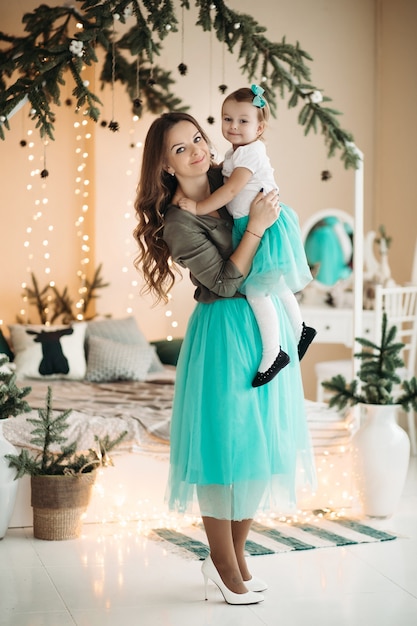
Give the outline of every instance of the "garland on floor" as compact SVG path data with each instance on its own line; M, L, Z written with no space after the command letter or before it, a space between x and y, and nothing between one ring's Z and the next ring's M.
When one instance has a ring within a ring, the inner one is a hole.
M11 116L27 100L31 105L31 115L41 135L53 138L55 115L54 107L59 106L61 86L65 84L64 74L69 72L75 84L72 94L76 100L76 107L95 121L99 119L101 102L82 75L83 67L99 63L97 52L101 47L105 54L101 69L100 78L102 84L120 81L124 86L135 112L140 115L144 109L157 114L165 110L183 110L187 108L171 90L174 81L170 73L155 64L155 57L160 54L163 39L170 33L178 31L178 21L172 0L74 0L73 4L55 7L42 4L32 12L23 15L26 36L16 37L0 32L0 137L4 140ZM274 115L277 97L287 97L289 108L302 104L298 119L306 134L319 131L324 137L330 157L339 149L346 168L358 166L360 157L351 134L341 128L337 117L341 113L326 105L332 100L311 82L309 68L306 64L312 57L298 45L289 44L284 37L280 42L272 42L265 37L265 29L252 16L231 10L223 0L194 0L199 13L196 25L207 31L213 31L230 53L237 53L243 75L256 82L259 76ZM132 27L117 35L114 22L133 23ZM190 0L179 0L180 10L190 10ZM181 57L178 72L183 75L188 69ZM111 130L118 130L113 119Z

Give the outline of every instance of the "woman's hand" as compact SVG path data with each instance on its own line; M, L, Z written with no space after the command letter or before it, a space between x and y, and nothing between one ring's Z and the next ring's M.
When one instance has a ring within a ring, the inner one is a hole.
M230 258L241 272L243 276L247 276L250 270L252 261L260 243L265 230L271 226L277 219L280 211L279 202L279 192L275 189L265 195L262 191L256 196L251 205L248 224L245 232L242 237L241 241L233 253Z
M261 190L252 202L249 215L248 229L255 233L261 237L266 229L270 227L274 223L278 217L280 212L279 197L279 191L276 188L265 195Z

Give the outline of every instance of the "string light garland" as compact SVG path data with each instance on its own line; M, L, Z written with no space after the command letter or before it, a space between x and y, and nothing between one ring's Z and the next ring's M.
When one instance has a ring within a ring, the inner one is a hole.
M23 295L23 305L20 311L20 319L24 322L30 321L28 308L31 297L38 300L37 307L41 322L48 325L54 322L56 311L56 306L51 313L49 307L53 298L57 298L56 282L53 276L51 252L55 230L54 222L58 213L49 207L47 179L46 155L49 139L43 139L43 154L40 158L42 168L36 167L36 144L34 131L30 128L27 132L29 153L28 160L32 167L30 172L31 182L27 184L27 190L33 197L34 210L31 223L26 228L26 237L23 244L28 255L27 272L31 276L32 286L26 281L22 282ZM74 114L74 184L73 191L78 209L78 215L75 220L75 234L78 240L80 253L77 275L79 280L78 297L75 303L76 319L80 320L84 319L87 305L85 298L87 290L87 273L90 262L90 238L87 222L90 199L88 168L89 151L88 146L92 138L90 118L76 108ZM46 275L48 282L46 287L40 288L34 276L39 274ZM36 178L40 173L40 183L36 184Z
M30 167L29 175L30 179L26 186L33 208L31 222L25 227L25 238L23 243L27 256L27 262L26 271L28 275L33 275L35 264L37 270L46 276L49 284L54 284L52 269L51 242L54 232L53 218L54 212L50 210L49 203L47 176L42 176L42 172L46 171L46 148L48 140L42 142L42 154L38 157L43 167L36 166L36 152L38 148L35 140L36 136L33 129L29 129L26 134L28 139L26 142L29 149L27 157ZM29 295L31 291L27 281L23 281L21 285L22 289L22 306L19 312L20 319L24 322L29 322ZM40 294L41 322L47 325L50 323L48 306L51 300L51 295L45 291Z
M88 177L88 160L90 155L88 147L92 138L92 134L89 128L91 121L84 115L81 120L77 119L73 125L75 133L75 168L74 191L78 206L78 215L74 223L76 235L79 242L80 258L80 267L77 273L79 279L78 298L75 307L77 312L76 316L79 321L83 320L86 308L85 296L87 289L86 285L87 273L90 262L90 236L86 227L87 218L90 207L90 193L89 189L90 181Z
M318 477L317 491L310 494L307 489L298 490L297 507L294 511L276 511L267 514L259 513L255 521L271 527L278 521L290 525L304 523L320 524L323 519L333 520L362 515L361 507L354 483L352 464L352 451L350 445L342 445L335 448L325 447L315 454ZM134 523L135 532L145 536L155 528L168 528L180 530L181 528L200 523L201 519L198 514L181 515L167 511L162 498L159 503L158 493L153 499L145 497L137 497L137 484L133 481L126 480L115 482L118 472L116 459L114 468L99 469L94 489L93 499L88 514L88 520L97 523L116 523L120 533L130 524Z
M167 307L165 312L165 316L167 320L168 324L166 339L168 341L172 341L174 338L175 332L178 327L178 321L174 318L173 307L173 296L172 292L167 294L168 300Z
M125 170L126 182L123 186L126 194L126 201L120 210L123 223L123 250L124 258L120 266L120 293L125 294L124 311L125 315L135 315L135 309L138 304L138 292L140 288L137 272L134 267L133 260L137 252L135 241L132 235L136 221L135 222L133 201L135 184L132 178L139 171L139 167L143 145L142 129L138 115L132 114L128 142L130 149L128 156L128 162ZM173 309L173 297L170 292L164 314L167 321L166 339L169 341L173 339L178 325Z
M134 270L133 259L135 252L134 240L132 236L134 225L133 189L134 185L131 181L133 175L135 175L139 168L139 155L143 145L142 141L136 137L140 117L136 114L132 116L132 123L129 132L129 144L133 151L129 153L129 161L125 172L127 179L124 189L126 190L127 196L126 204L122 216L123 220L126 226L123 229L124 236L123 247L125 260L121 267L121 271L122 275L121 282L125 284L123 291L126 295L125 312L128 316L134 314L135 303L137 302L138 281L136 271ZM132 192L128 191L132 188Z

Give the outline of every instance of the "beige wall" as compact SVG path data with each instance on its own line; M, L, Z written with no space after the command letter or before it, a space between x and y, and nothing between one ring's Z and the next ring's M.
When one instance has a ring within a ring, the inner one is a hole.
M417 133L416 114L417 92L417 2L413 0L401 0L394 2L387 0L377 0L377 14L378 36L376 44L377 79L376 138L376 165L373 183L375 192L375 224L383 223L393 238L392 252L390 257L393 275L397 282L409 281L414 247L417 236Z
M342 112L339 123L353 134L357 145L365 154L365 230L384 224L394 239L390 258L394 277L398 282L409 280L412 252L417 229L413 211L417 198L414 170L416 138L414 113L417 91L415 64L417 56L417 3L413 0L295 0L257 0L230 0L228 6L242 13L251 13L262 25L268 25L266 36L277 42L285 35L288 42L298 42L312 56L311 69L312 81L334 100L331 105ZM76 142L73 111L64 105L58 112L55 141L46 148L49 174L46 193L37 177L35 191L26 191L32 166L28 162L29 149L20 147L19 141L30 126L26 109L15 116L5 142L0 143L2 240L0 284L0 318L6 324L12 322L21 307L21 282L28 279L27 266L31 264L40 282L46 284L42 243L48 223L54 225L50 238L51 264L56 282L76 290L81 253L75 225L79 212L79 200L75 195ZM152 308L150 299L139 296L139 288L131 283L139 278L131 266L135 250L131 237L134 221L132 206L139 168L141 150L130 145L143 140L152 118L146 116L136 124L132 122L129 101L117 85L114 96L115 117L122 126L118 134L92 124L92 139L87 141L91 174L89 219L91 235L91 266L102 262L104 277L112 284L103 292L98 304L99 313L121 316L132 310L149 339L163 337L173 330L174 335L182 335L193 304L192 293L187 277L175 287L171 304L172 317L166 318L167 307ZM271 121L267 136L268 150L275 169L283 200L297 209L302 224L314 211L335 207L353 214L354 173L345 169L338 155L328 160L322 135L305 136L297 121L298 110L289 110L285 101L279 101L278 118ZM202 122L222 155L226 147L218 123L212 126L204 123L209 114L218 120L222 97L217 86L224 81L231 90L246 84L247 79L240 76L238 60L226 53L223 67L222 45L195 26L196 12L186 12L184 60L180 58L180 34L166 38L159 64L172 71L176 92L190 107L190 112ZM21 16L39 5L39 0L16 0L11 4L0 3L0 22L5 32L19 34ZM313 363L318 359L347 354L341 347L315 345L306 356L303 367L307 397L314 396ZM49 199L44 219L36 221L31 240L35 258L31 261L24 246L27 225L32 225L37 200L45 194ZM112 95L108 86L100 95L104 104L102 116L108 121L112 115ZM43 146L37 138L33 153L38 163L43 153ZM186 77L179 76L177 66L181 59L189 66ZM331 171L332 179L322 183L320 175L325 168ZM177 330L170 327L172 319L178 322ZM65 87L63 99L69 95L71 87Z

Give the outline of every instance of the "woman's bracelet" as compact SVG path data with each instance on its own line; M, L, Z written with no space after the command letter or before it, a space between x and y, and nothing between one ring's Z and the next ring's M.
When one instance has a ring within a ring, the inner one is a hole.
M260 239L262 239L262 236L259 235L253 232L248 229L246 229L246 233L247 232L251 234Z

